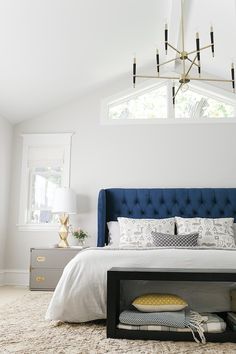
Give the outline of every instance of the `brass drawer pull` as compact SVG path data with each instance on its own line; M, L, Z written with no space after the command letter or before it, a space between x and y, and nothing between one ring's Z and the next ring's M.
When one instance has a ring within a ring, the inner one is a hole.
M46 258L45 256L38 256L37 258L37 262L45 262Z
M37 282L43 282L45 279L46 278L42 276L38 276L35 278Z

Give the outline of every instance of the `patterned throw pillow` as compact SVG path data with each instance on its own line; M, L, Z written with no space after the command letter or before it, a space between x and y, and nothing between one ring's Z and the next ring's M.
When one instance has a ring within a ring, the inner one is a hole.
M216 219L206 218L186 218L176 217L177 233L180 234L188 234L194 232L199 232L198 244L201 246L219 248L232 248L236 247L234 237L234 232L233 228L234 220L233 218L220 218Z
M120 227L120 247L132 247L136 248L143 247L153 247L153 238L151 233L154 231L174 235L175 225L175 218L159 219L135 219L119 217L118 220Z
M198 246L198 238L199 234L197 233L192 233L184 235L174 235L176 236L156 232L152 232L153 240L153 246L156 247L194 247Z
M183 299L176 295L172 294L148 294L137 297L132 303L132 305L138 310L142 312L153 312L172 311L176 311L181 310L187 307L188 305Z

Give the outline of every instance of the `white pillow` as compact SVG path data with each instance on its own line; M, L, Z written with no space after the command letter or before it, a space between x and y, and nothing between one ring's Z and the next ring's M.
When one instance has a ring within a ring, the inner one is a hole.
M109 221L111 222L107 222L108 230L109 231L108 238L108 245L114 247L119 247L120 239L120 229L118 221Z
M175 227L175 218L159 219L135 219L120 217L118 220L120 228L120 247L135 247L133 248L153 247L153 241L152 232L159 232L167 234L174 235Z
M201 246L220 248L232 248L236 247L235 243L233 226L234 224L234 218L219 218L215 219L209 218L186 218L176 217L177 233L180 234L188 234L194 232L199 232L198 244Z

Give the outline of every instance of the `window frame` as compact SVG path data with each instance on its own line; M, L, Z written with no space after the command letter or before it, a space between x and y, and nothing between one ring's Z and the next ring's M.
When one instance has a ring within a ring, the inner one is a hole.
M30 191L31 189L29 185L31 179L31 175L29 165L29 149L32 147L39 147L46 148L57 147L61 149L63 146L63 163L62 182L62 186L66 187L70 187L70 172L71 150L71 145L73 133L46 133L44 134L22 134L23 141L22 158L21 171L20 196L18 222L17 226L20 231L53 231L58 229L58 224L39 224L29 223L28 216L28 206L30 195Z
M102 125L121 125L158 124L202 124L202 123L206 124L236 123L236 95L222 88L214 86L204 82L194 82L189 85L192 91L210 98L221 101L234 107L234 117L230 118L213 118L215 117L193 119L191 118L175 118L175 114L172 102L172 84L171 80L162 80L158 81L153 79L151 80L146 80L140 84L138 84L136 89L129 89L117 94L102 100L101 105L101 114L100 121ZM109 105L116 103L119 104L130 98L138 96L141 92L146 93L154 88L158 88L167 84L167 118L137 119L109 119ZM177 73L168 73L168 75L173 75Z

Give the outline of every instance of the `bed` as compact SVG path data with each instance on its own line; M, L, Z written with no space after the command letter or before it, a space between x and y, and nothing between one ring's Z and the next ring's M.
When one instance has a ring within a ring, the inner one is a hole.
M54 293L46 314L46 319L53 320L59 320L67 322L83 322L106 318L106 282L107 272L111 267L174 268L182 269L191 268L197 268L236 269L236 256L235 249L175 249L165 248L159 249L155 248L143 249L123 249L108 247L108 235L107 222L116 221L119 216L134 218L150 218L161 219L175 216L188 217L202 217L213 218L232 217L236 220L236 188L214 189L118 189L104 189L100 191L98 201L98 230L97 247L87 249L79 253L66 267ZM189 303L195 305L197 311L205 311L211 306L210 310L215 312L228 311L230 307L228 290L213 284L205 286L201 291L201 295L205 298L204 306L199 301L199 284L192 284L191 290L188 286ZM124 308L140 291L140 284L133 284L132 291L125 284L123 290L126 295L123 304ZM178 290L178 295L186 294L186 284L182 283ZM210 293L217 293L213 307ZM165 285L165 291L171 291L173 284ZM141 285L147 287L147 283ZM154 287L150 290L155 291Z

